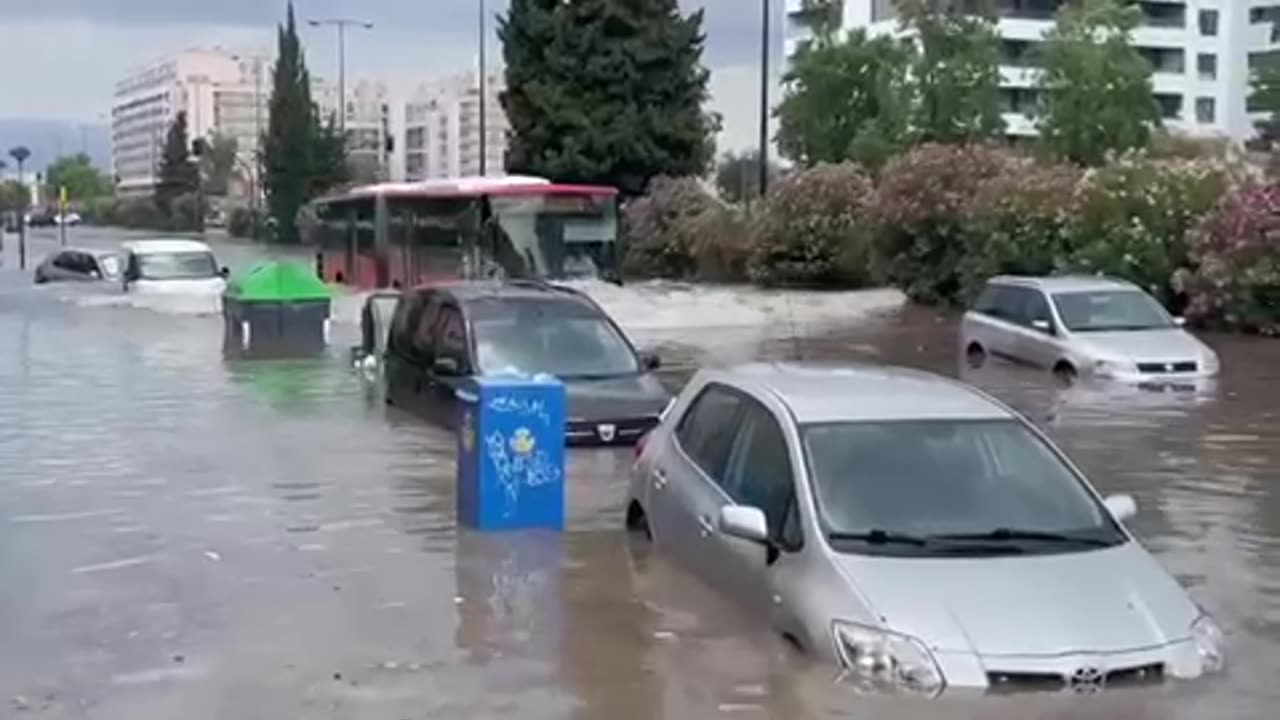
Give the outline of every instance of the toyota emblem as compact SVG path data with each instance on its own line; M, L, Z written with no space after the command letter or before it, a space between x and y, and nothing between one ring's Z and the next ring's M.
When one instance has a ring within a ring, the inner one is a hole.
M602 424L597 427L598 436L601 440L606 443L612 442L616 436L616 425L610 424Z
M1078 691L1087 692L1101 689L1105 678L1103 671L1096 667L1083 667L1074 671L1069 678L1069 684L1071 688Z

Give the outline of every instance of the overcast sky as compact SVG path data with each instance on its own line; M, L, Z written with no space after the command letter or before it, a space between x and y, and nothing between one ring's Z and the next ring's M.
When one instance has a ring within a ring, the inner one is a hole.
M0 116L56 118L80 122L106 122L113 83L132 67L187 47L221 46L274 52L274 24L284 16L285 0L0 0ZM466 70L476 57L477 0L295 0L298 18L351 17L376 23L373 31L353 30L348 34L347 61L348 77L423 78ZM704 61L712 72L713 107L723 114L725 130L719 142L721 149L748 147L755 141L757 118L760 7L757 0L681 0L687 8L706 7L707 48ZM334 30L303 28L303 38L313 73L333 77L337 66ZM493 14L505 9L507 0L487 0ZM774 48L781 48L779 22L774 22ZM782 0L773 0L775 17L781 18ZM495 40L491 60L501 57Z

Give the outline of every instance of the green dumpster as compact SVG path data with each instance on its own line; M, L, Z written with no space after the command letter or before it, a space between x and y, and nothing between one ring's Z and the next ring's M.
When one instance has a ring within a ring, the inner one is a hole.
M291 354L320 352L328 345L332 293L329 287L308 268L294 262L272 261L257 265L244 275L231 279L223 298L227 348L249 353Z

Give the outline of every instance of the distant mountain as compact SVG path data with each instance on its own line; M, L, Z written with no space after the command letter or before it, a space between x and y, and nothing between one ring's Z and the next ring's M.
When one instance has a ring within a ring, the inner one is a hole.
M0 157L13 166L8 154L9 149L19 145L28 147L32 154L25 167L33 171L43 171L53 160L62 155L86 152L97 166L105 172L111 171L109 126L98 123L79 123L56 119L0 117Z

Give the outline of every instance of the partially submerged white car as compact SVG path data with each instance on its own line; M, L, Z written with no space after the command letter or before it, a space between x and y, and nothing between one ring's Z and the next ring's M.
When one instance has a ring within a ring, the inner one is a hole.
M148 240L125 243L122 247L123 265L123 288L125 292L194 295L221 295L226 288L227 269L219 267L210 246L202 242L180 239L166 240Z

